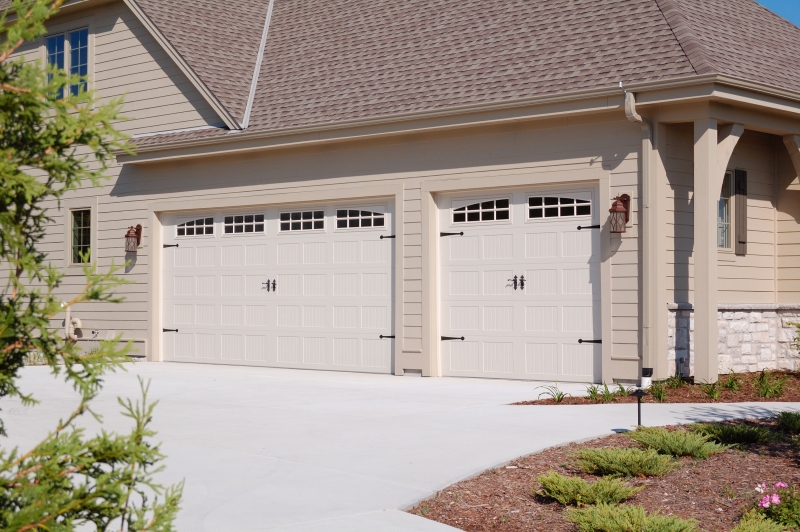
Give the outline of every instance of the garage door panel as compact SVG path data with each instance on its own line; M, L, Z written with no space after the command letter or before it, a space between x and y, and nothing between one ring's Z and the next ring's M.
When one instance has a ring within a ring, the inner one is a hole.
M393 335L394 315L393 294L394 240L379 237L391 234L391 213L388 209L354 210L356 218L347 218L346 228L337 228L336 206L327 206L324 218L312 218L312 231L297 230L281 231L282 209L267 210L262 233L226 234L225 213L199 213L196 218L215 222L206 226L214 233L179 237L176 229L177 219L166 220L164 242L180 246L165 249L162 312L164 326L163 351L165 359L188 362L259 365L389 373L392 369L393 341L379 337ZM307 210L315 216L323 210L314 208Z

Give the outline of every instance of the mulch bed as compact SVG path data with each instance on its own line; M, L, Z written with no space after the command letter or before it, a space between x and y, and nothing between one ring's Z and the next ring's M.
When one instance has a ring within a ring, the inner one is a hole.
M756 501L755 485L764 481L769 485L779 481L794 485L800 484L800 464L798 452L789 439L781 436L772 443L732 449L704 460L680 459L680 469L661 477L630 479L629 483L646 488L625 503L642 505L648 512L659 511L664 514L697 519L701 530L727 532L736 526L744 510L751 508ZM553 470L566 475L581 476L591 482L596 478L582 473L570 466L571 455L580 447L630 447L635 445L628 437L618 434L585 443L551 449L516 460L504 468L489 470L476 477L453 485L441 491L432 499L422 502L408 512L469 532L496 530L511 532L545 531L552 532L574 532L577 527L561 518L564 507L557 503L532 494L532 487L539 489L536 479L539 475ZM773 421L747 421L751 423L774 428Z
M771 398L763 398L759 396L755 381L760 374L756 373L738 374L741 383L739 391L726 390L722 385L726 381L727 375L720 375L718 388L721 393L720 399L713 400L709 398L702 384L696 384L691 380L684 381L682 386L674 388L667 385L665 403L710 403L714 402L725 403L752 402L800 402L800 372L775 371L768 374L773 378L783 378L785 383L783 392L780 396ZM514 405L552 405L556 404L569 405L604 404L600 400L592 401L584 397L568 397L559 403L550 398L544 398L514 403ZM613 403L635 403L638 399L628 396L615 396ZM656 402L652 396L644 397L643 402L651 403ZM617 391L617 385L608 385L611 390ZM540 388L536 393L543 392Z

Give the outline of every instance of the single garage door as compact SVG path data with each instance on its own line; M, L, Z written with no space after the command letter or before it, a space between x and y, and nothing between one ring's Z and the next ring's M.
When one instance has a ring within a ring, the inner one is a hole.
M163 279L163 359L175 361L390 373L392 366L393 340L382 336L392 336L394 320L394 240L386 237L392 236L393 218L389 203L361 204L346 203L314 206L216 211L167 216L164 224Z
M439 198L440 228L442 371L448 375L542 380L591 381L600 379L600 290L599 229L584 227L598 224L594 191L585 189L569 190L520 191Z

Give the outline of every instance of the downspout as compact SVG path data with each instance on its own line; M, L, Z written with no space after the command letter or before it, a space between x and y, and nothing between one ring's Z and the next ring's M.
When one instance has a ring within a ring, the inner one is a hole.
M620 81L620 87L624 94L625 113L628 120L640 125L642 138L641 162L642 166L642 194L640 200L639 225L641 248L642 280L642 305L641 309L642 331L640 342L642 368L640 386L645 389L651 385L655 359L658 355L654 338L657 329L652 326L652 302L658 279L654 279L653 270L657 253L654 230L652 207L655 203L653 195L655 191L652 180L655 173L653 169L653 132L650 122L637 113L635 94L626 91Z

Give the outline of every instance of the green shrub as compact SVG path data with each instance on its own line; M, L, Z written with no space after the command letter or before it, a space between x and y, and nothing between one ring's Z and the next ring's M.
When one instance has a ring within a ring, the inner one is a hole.
M721 381L721 386L726 389L730 391L739 391L741 387L741 379L738 375L733 372L731 372L724 381Z
M751 427L743 424L731 425L720 423L703 423L693 425L689 428L694 432L706 436L710 440L721 444L732 445L763 443L769 442L773 439L773 435L768 429L761 427Z
M626 505L614 506L601 505L569 510L565 513L565 519L577 525L579 532L691 532L697 530L697 522L693 520L684 520L671 516L665 516L655 513L648 515L643 507Z
M654 382L649 389L649 392L655 401L659 403L663 403L666 398L666 388L664 382Z
M708 437L696 432L689 432L684 430L668 431L662 428L648 428L640 427L636 431L627 433L629 437L645 448L652 449L661 454L679 457L686 456L701 459L705 459L712 455L725 451L728 447L709 441Z
M721 396L721 390L718 383L702 383L701 387L706 396L713 401L719 400Z
M591 385L586 388L586 396L588 400L596 402L599 400L600 388L596 385Z
M795 529L800 528L800 490L794 487L784 487L780 488L774 487L773 489L765 492L755 511L774 522ZM771 499L777 495L778 499Z
M758 391L758 396L762 398L772 398L779 397L783 394L785 382L785 378L779 375L774 376L764 370L755 378L755 384Z
M610 389L606 383L603 383L602 388L600 391L600 397L603 403L606 404L616 401L616 394Z
M744 514L737 527L732 530L732 532L785 532L785 527L777 523L754 511L751 511Z
M601 504L618 504L641 491L643 487L638 488L630 486L619 479L613 478L602 478L591 484L580 478L563 476L553 470L546 474L539 476L537 480L543 489L533 493L553 499L561 504L579 506Z
M681 374L677 374L673 376L666 379L665 384L668 388L672 388L676 389L686 385L686 383Z
M602 476L657 476L665 474L675 469L675 464L669 456L661 455L651 449L643 450L634 448L630 449L613 448L609 449L599 449L585 448L580 450L574 455L578 468L587 473Z
M538 399L541 399L542 395L548 397L558 404L562 402L571 395L562 391L558 388L556 382L556 386L544 386L538 387L535 389L542 388L545 390L539 394Z
M781 412L775 416L775 420L777 421L779 429L790 434L800 434L800 412Z
M619 397L627 397L632 390L632 388L627 388L621 383L617 383L617 388L615 392L615 394Z

